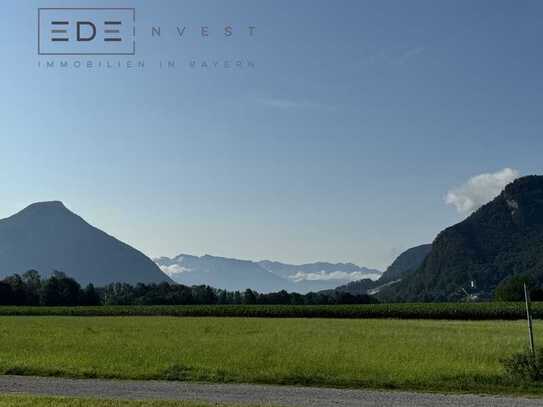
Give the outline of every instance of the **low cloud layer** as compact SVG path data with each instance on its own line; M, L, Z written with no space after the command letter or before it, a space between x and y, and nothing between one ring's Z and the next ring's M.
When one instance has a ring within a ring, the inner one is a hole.
M286 110L302 109L306 110L307 109L334 110L333 106L326 105L319 103L306 100L279 99L277 98L257 98L257 102L268 107Z
M510 183L520 176L519 171L509 168L505 168L494 173L486 173L474 176L469 179L462 185L448 191L445 200L447 204L455 207L458 212L464 215L468 215L475 211L499 195L506 185Z
M177 264L172 264L174 265L164 266L159 266L160 269L167 275L171 277L185 272L189 272L192 270L181 266Z
M327 281L332 280L351 281L355 281L368 278L375 279L381 276L377 274L373 274L362 272L351 272L337 271L331 272L321 271L319 272L298 272L295 274L288 277L295 282L310 281Z

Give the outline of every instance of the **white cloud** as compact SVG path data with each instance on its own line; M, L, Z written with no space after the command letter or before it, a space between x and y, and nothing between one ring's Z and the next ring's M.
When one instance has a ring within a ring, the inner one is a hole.
M169 266L159 266L162 271L167 275L171 277L172 276L186 272L190 272L192 270L191 269L183 267L183 266L177 264L173 264Z
M425 52L425 48L421 46L416 46L418 47L410 48L408 49L401 54L398 58L398 63L400 64L404 64L420 56Z
M519 171L509 168L505 168L494 173L486 173L474 176L467 180L463 185L449 190L444 201L449 205L454 206L458 212L464 215L468 215L473 212L499 195L506 185L510 183L520 176Z
M298 109L324 109L333 110L332 106L322 104L305 100L293 100L289 99L269 98L258 98L257 102L261 104L269 107L287 110Z
M331 272L322 271L318 272L311 273L305 272L298 272L295 274L288 277L295 282L308 281L323 281L336 280L351 281L355 281L368 278L374 279L379 277L381 275L362 272L349 272L339 271Z

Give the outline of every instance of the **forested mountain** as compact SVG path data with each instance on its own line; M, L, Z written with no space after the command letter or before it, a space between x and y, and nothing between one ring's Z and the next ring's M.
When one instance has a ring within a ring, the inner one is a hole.
M335 292L343 292L348 293L354 295L358 295L367 294L369 290L374 289L379 286L379 280L363 279L361 280L357 280L335 288ZM328 292L333 290L325 290L322 292Z
M508 185L498 197L478 210L463 221L442 231L433 242L431 251L421 266L398 283L380 293L381 299L399 301L436 301L457 300L468 295L483 297L490 297L498 284L507 277L514 275L530 275L540 286L543 281L543 176L527 176L519 179Z
M408 274L413 272L420 266L431 249L431 244L426 244L408 249L399 255L381 276L378 280L364 279L354 281L336 288L336 291L349 293L355 295L360 295L368 293L377 293L383 288L400 280Z
M408 273L413 272L420 266L428 254L430 253L432 246L431 244L426 244L418 246L409 249L400 254L387 269L383 274L379 280L379 283L383 284L399 280L405 277Z

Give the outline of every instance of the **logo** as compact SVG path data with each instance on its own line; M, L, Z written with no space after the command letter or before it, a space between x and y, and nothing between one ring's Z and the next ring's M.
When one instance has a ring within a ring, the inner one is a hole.
M135 8L38 8L38 55L135 55Z

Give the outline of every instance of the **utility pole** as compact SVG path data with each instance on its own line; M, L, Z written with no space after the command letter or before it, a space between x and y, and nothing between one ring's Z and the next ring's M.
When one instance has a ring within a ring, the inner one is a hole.
M533 333L532 319L531 310L530 298L526 283L525 285L524 283L524 289L526 308L527 318L528 324L529 338L530 350L533 356L535 356L534 338Z

